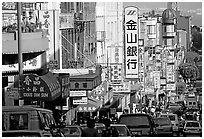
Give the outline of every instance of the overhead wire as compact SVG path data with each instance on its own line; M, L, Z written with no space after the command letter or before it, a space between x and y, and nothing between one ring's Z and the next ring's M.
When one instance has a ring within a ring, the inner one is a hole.
M71 54L72 53L68 51L70 50L67 50L67 48L65 46L61 45L64 49L66 51ZM82 75L83 75L76 67L75 69Z
M97 64L92 61L85 55L80 51L77 49L78 52L83 56L90 62L95 66L97 66L95 65ZM70 43L70 45L74 48L75 47L66 37L61 34L62 37L69 43ZM66 49L68 48L63 47Z

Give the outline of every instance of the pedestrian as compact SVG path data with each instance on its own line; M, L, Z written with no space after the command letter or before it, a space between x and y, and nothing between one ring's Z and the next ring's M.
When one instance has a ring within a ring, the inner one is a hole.
M82 137L99 137L99 135L97 129L95 127L95 120L93 119L87 119L87 127L86 128L82 130Z
M110 125L111 123L110 119L106 119L102 122L105 124L105 128L106 129L102 130L102 137L118 137L119 135L119 134L116 128L115 127L111 127Z

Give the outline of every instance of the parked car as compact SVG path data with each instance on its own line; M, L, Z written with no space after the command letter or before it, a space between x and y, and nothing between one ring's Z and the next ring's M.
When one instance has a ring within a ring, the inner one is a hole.
M131 137L132 135L131 131L129 130L125 124L112 124L109 126L114 127L116 128L118 132L120 137Z
M2 137L52 137L52 135L44 131L40 130L11 130L9 131L2 131Z
M105 125L102 123L95 123L95 127L98 131L99 136L102 136L102 132L104 128L105 130ZM83 124L79 126L83 129L82 130L88 126L85 124Z
M76 125L70 125L66 126L62 128L61 129L61 130L65 136L66 137L81 137L82 133L82 130L80 126Z
M184 125L183 132L183 136L187 137L185 136L189 135L197 135L202 136L202 128L199 122L197 121L186 121Z
M138 113L134 114L124 114L119 117L119 123L121 124L125 124L129 129L133 135L134 136L155 136L155 127L154 122L152 116L151 116L148 114L141 113Z
M179 130L179 122L177 114L169 113L165 114L161 114L160 117L168 117L171 121L173 128L173 132L176 133L177 137L178 136L180 135Z
M29 106L26 105L22 106L2 106L2 129L3 131L18 130L41 130L46 132L52 136L61 136L62 134L56 124L55 120L53 116L53 112L51 110L40 108L36 106Z
M154 122L156 127L156 136L173 136L173 129L172 124L169 118L167 117L156 117L158 118L154 118Z

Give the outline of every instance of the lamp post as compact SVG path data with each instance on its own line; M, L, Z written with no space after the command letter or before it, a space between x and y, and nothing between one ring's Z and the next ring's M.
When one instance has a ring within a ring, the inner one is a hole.
M22 81L23 69L23 60L22 53L22 49L21 45L22 47L21 38L22 40L21 35L21 4L22 4L21 2L17 2L17 17L18 33L18 56L19 72L19 77L18 88L18 92L20 95L20 97L22 97L21 94L22 87L22 83L21 79ZM23 105L23 100L19 100L19 106Z

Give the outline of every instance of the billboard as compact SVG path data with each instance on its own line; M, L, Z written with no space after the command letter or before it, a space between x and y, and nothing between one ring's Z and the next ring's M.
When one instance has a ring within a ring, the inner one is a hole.
M124 42L125 40L124 45L125 63L125 77L128 78L138 78L138 8L136 7L126 7L124 13Z

